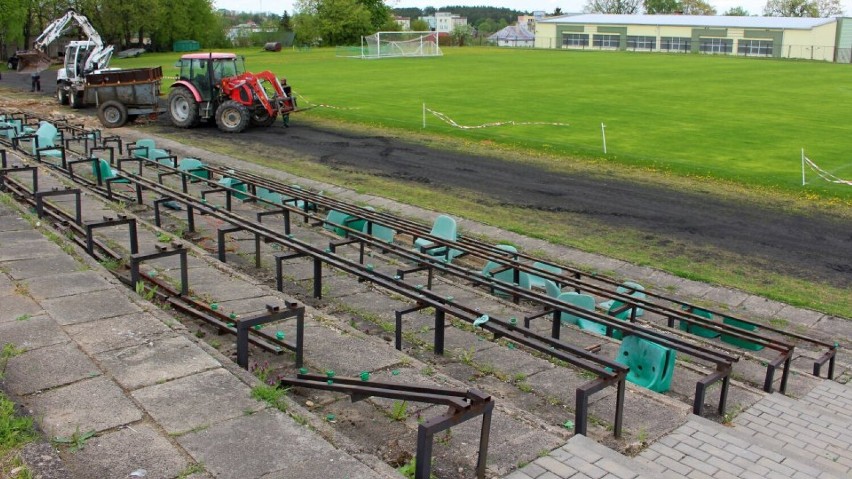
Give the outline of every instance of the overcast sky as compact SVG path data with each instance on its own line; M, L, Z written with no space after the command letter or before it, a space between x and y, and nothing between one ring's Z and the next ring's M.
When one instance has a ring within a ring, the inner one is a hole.
M563 12L581 12L587 0L456 0L442 1L418 0L387 0L388 4L393 7L417 7L421 8L431 6L438 8L447 5L486 5L496 7L505 7L523 11L543 10L550 13L557 7L561 8ZM214 0L214 4L219 8L242 11L257 12L265 11L280 14L285 10L292 14L294 0ZM742 5L750 14L761 14L767 0L708 0L720 15L730 8ZM841 0L845 14L852 16L852 0Z

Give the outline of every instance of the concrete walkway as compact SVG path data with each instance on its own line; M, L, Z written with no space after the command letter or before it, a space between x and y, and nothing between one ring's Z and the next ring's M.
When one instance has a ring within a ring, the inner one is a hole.
M375 460L376 470L331 445L315 431L297 422L293 417L251 397L251 389L260 382L203 342L192 340L181 326L152 304L139 299L98 264L82 256L73 257L22 218L19 210L0 204L0 347L10 343L22 353L9 360L2 386L31 413L47 436L82 442L78 452L60 445L66 471L55 469L50 477L103 478L143 477L147 479L185 477L256 478L357 478L394 477L392 470ZM43 454L50 454L50 448L39 447ZM82 441L92 431L96 436Z

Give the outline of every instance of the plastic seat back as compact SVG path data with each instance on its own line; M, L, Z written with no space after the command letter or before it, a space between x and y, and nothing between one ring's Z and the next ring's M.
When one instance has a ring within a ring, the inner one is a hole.
M439 215L436 219L430 232L431 235L450 241L455 241L457 238L457 229L455 219L445 215ZM415 241L415 245L420 251L433 245L433 242L424 238L419 238ZM426 252L433 256L444 256L447 252L445 247L428 249Z
M553 281L549 280L545 280L544 284L546 293L549 297L558 298L562 292L560 287Z
M236 193L231 192L233 196L238 199L243 200L248 197L243 193L247 192L246 184L241 181L228 177L222 177L218 182L219 185L230 188L237 191Z
M45 121L42 121L39 127L34 134L37 138L37 142L35 141L31 142L32 148L32 154L35 155L37 149L51 147L55 147L55 141L58 131L55 126ZM42 155L46 154L50 155L50 152L42 152Z
M480 273L484 276L493 278L497 280L509 283L514 285L514 269L510 268L492 274L493 271L503 268L508 265L493 261L488 261ZM511 258L516 258L517 249L513 245L499 244L495 246L500 250L512 253ZM491 293L499 296L506 297L510 295L503 291L495 290L492 288Z
M388 243L392 243L394 239L396 231L392 228L372 222L365 222L362 228L363 233L369 234L375 238ZM368 206L364 208L370 211L376 211L373 207Z
M764 349L764 346L751 341L726 334L721 334L721 340L747 350L758 351ZM755 325L747 323L728 317L723 317L723 323L738 328L749 331L755 331L758 329Z
M539 269L551 272L555 274L561 274L562 270L558 267L547 263L539 262L534 262L532 266ZM532 273L530 275L530 281L531 287L542 288L546 288L545 278L536 275Z
M700 337L709 338L715 338L720 336L720 332L697 325L691 324L684 321L679 321L679 329ZM697 308L692 308L691 314L709 319L715 318L711 312ZM689 311L690 307L683 307L682 309Z
M93 162L93 174L96 178L100 173L100 179L103 181L109 180L117 177L118 175L117 170L113 169L107 160L98 157L97 162ZM129 183L129 180L125 179L120 179L115 181L118 183Z
M338 235L345 237L348 232L344 229L341 226L360 231L365 226L366 220L357 217L350 214L341 212L334 210L329 210L323 227L328 230L333 231Z
M205 170L203 162L195 158L182 158L178 164L178 169L188 173L193 176L206 179L210 178L209 171Z
M593 296L574 292L566 292L560 294L557 299L577 307L591 311L593 311L595 307L595 300ZM582 318L571 314L565 311L561 311L561 319L563 323L578 325Z
M674 372L676 351L659 345L653 342L634 336L627 336L622 342L616 357L617 362L629 367L629 371L627 375L627 380L633 383L644 387L653 391L662 393L669 390Z
M152 139L141 139L135 142L135 147L141 149L134 150L133 155L136 157L148 158L150 150L155 149L155 141Z

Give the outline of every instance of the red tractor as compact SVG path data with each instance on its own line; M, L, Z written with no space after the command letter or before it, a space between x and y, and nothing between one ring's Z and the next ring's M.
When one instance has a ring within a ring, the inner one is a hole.
M255 74L245 71L243 58L231 53L197 53L182 56L177 65L180 69L178 80L172 85L168 99L168 111L173 125L182 128L195 127L199 122L214 119L219 129L227 133L237 133L242 131L250 124L257 126L271 126L280 113L286 127L290 113L296 110L296 101L284 79L280 81L270 70Z

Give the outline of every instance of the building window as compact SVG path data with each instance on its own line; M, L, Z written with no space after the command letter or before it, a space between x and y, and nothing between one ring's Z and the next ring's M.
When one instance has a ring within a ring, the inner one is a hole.
M738 43L738 53L742 55L757 56L772 56L773 52L773 41L769 40L751 40L741 39Z
M661 51L680 52L690 52L691 48L691 39L687 37L662 37L660 49Z
M703 53L710 53L714 54L721 53L731 53L732 51L733 39L715 38L702 38L700 41L700 46L699 51Z
M654 50L656 47L656 37L650 36L627 36L627 49L638 50Z
M593 37L593 46L600 48L619 48L620 44L620 35L615 35L595 34Z
M584 47L588 46L588 34L563 34L563 47L570 47L574 48L579 47Z

